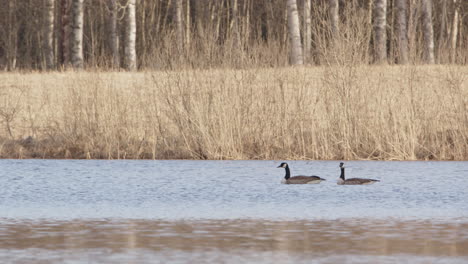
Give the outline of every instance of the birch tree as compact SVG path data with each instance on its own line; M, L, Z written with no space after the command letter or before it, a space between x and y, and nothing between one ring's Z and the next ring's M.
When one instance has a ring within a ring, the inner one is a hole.
M386 46L387 39L386 30L387 20L386 16L387 10L387 0L375 0L374 13L375 14L374 21L374 27L375 55L375 59L377 63L386 63L387 57L387 44Z
M71 51L71 63L74 68L83 68L84 65L83 60L83 0L72 0L72 37L71 42L72 40Z
M17 58L17 54L18 46L17 48L18 36L18 29L16 13L17 6L16 5L16 0L8 0L8 17L7 28L8 26L7 35L7 45L6 52L7 66L8 70L13 70L16 68Z
M187 55L188 54L191 41L191 19L191 9L190 0L187 0L186 2L186 6L185 27L185 42L187 51Z
M301 43L300 28L298 12L296 0L287 0L288 20L288 27L290 43L290 61L292 65L302 65L303 63L302 47Z
M53 44L54 22L54 12L55 0L47 0L45 3L45 8L44 31L44 49L46 64L47 69L51 69L55 67L55 61Z
M446 41L447 35L447 1L443 1L442 4L440 15L440 28L438 33L437 48L437 59L438 59L437 63L441 63L442 61L442 50L446 48L447 44L447 39Z
M251 29L253 17L252 19L252 12L251 7L254 0L244 0L243 13L244 13L242 21L242 26L241 35L243 39L247 40L251 39L252 30Z
M63 64L66 68L70 62L70 35L71 31L70 20L70 0L61 0L60 3L61 7L60 24L60 44L61 60L62 66Z
M175 5L175 10L174 8L175 14L176 32L176 36L177 46L180 53L183 49L184 29L183 21L182 17L183 7L183 0L176 0Z
M332 34L332 38L336 38L336 34L338 33L339 29L339 1L337 0L330 0L328 1L329 5L329 10L330 22Z
M125 66L127 70L136 70L137 66L136 57L136 15L135 17L136 0L128 0L126 9L125 22L126 25L124 50L125 52Z
M424 61L427 63L432 64L435 62L434 55L434 39L433 35L432 12L432 0L422 0L422 21L423 25L424 47Z
M203 20L205 12L204 7L205 7L201 1L195 1L194 4L194 14L196 26L196 33L199 39L204 39L204 31L205 33L204 26L204 20Z
M109 4L110 14L109 21L110 41L109 45L111 49L112 59L112 65L117 68L120 67L119 43L118 24L118 0L110 0Z
M239 23L238 10L238 1L236 0L231 0L232 12L232 18L230 28L231 28L231 32L233 39L233 47L235 50L239 50L241 42L240 37Z
M304 0L304 60L307 62L309 60L311 53L311 49L312 37L311 39L312 34L311 15L311 0Z
M457 0L453 0L453 3L455 6L452 23L451 29L450 44L450 62L453 63L455 62L457 41L458 29L458 20L459 20L458 16L458 11L459 7L458 2Z
M398 39L397 46L398 44L398 64L408 64L408 52L407 19L407 0L396 0L396 11L397 21L396 28L397 32L396 32Z

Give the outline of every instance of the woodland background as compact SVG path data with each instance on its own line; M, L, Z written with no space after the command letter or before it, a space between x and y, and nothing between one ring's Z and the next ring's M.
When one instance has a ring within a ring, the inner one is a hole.
M74 68L93 68L106 69L123 67L129 69L170 69L226 67L272 67L303 63L317 65L345 62L359 64L385 63L394 64L446 63L466 64L468 60L468 1L458 0L249 0L0 0L0 60L0 68L4 70L34 70ZM297 55L300 47L300 62Z

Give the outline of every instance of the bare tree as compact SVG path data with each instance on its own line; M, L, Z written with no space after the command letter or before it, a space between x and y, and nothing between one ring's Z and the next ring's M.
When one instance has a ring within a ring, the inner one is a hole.
M55 63L53 43L54 23L54 12L55 0L47 0L45 3L46 6L45 10L44 29L45 27L44 34L44 50L46 62L46 65L47 69L51 69L55 67Z
M60 12L60 55L61 53L60 59L63 66L67 67L70 62L70 33L71 29L70 24L70 0L60 0L61 9Z
M255 0L244 0L243 13L242 26L241 35L243 39L247 40L251 38L252 32L251 28L253 19L252 15L253 9L252 11L253 1Z
M339 1L337 0L329 0L329 12L331 29L333 37L334 39L339 30Z
M236 0L231 0L232 12L232 16L230 28L231 28L231 33L233 36L233 47L236 51L237 50L239 49L241 45L240 34L239 24L238 9L238 1Z
M408 21L407 19L408 25L407 24L408 34L408 43L409 51L411 51L410 55L409 53L411 59L416 59L417 52L416 52L418 47L417 46L416 36L418 35L416 31L418 27L418 22L420 19L421 9L419 4L420 0L408 0Z
M396 27L398 40L397 44L399 53L398 54L398 64L408 64L408 38L407 33L408 35L407 28L407 0L396 0L396 9L397 22Z
M127 70L136 70L137 66L136 57L136 15L135 17L136 0L128 0L126 10L125 22L126 26L124 50L125 50L125 66Z
M118 26L118 0L110 0L109 2L110 16L109 21L110 41L110 45L112 56L112 63L113 67L117 68L120 67L119 41Z
M432 64L435 62L434 55L434 44L432 16L432 0L422 0L422 19L423 25L424 47L424 61L427 63Z
M71 52L71 63L74 68L83 68L84 64L83 59L83 0L72 0L72 28L71 35L72 33L71 41L72 39Z
M440 15L440 28L438 33L437 48L437 63L441 63L442 61L442 51L446 48L447 44L447 1L443 1L442 4Z
M375 43L375 59L377 63L386 63L387 57L387 44L386 46L387 39L386 32L387 20L386 16L387 10L387 0L375 0L374 13L375 14L374 21L374 31L375 35L374 39Z
M311 0L304 0L304 59L307 63L309 59L311 54L311 50L312 38L311 39L312 34L311 13Z
M302 65L303 63L302 47L301 43L300 28L298 12L296 0L287 0L288 18L288 27L290 42L291 53L290 54L290 60L291 64L296 65Z
M176 0L175 5L175 10L174 8L175 14L176 31L177 41L177 45L180 53L183 49L184 45L183 46L184 36L184 30L182 14L183 8L183 0Z
M17 48L18 36L18 30L16 12L17 7L16 4L16 0L8 0L8 20L7 22L8 28L7 32L8 36L6 53L7 57L7 66L8 70L13 70L16 68L17 58L17 54L18 46Z
M194 12L193 16L195 17L196 29L196 33L199 39L204 39L204 31L205 33L204 27L204 23L203 25L204 20L203 20L205 12L204 11L205 5L200 1L195 1L194 4Z
M187 53L190 46L191 40L191 11L190 0L187 0L186 3L186 9L185 26L186 24L185 31L185 37Z
M453 63L455 62L456 52L457 41L458 29L458 19L459 21L458 14L459 6L457 0L453 0L453 4L455 5L451 30L450 43L450 62Z

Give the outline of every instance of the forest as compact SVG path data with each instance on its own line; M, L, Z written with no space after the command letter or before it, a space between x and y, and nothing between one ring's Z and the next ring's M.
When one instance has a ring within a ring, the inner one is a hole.
M322 65L346 63L363 64L466 64L468 60L468 1L458 0L0 0L1 8L0 13L0 67L4 71L27 70L59 70L69 68L104 69L162 69L166 70L185 69L204 69L216 67L244 68L285 66L292 64Z

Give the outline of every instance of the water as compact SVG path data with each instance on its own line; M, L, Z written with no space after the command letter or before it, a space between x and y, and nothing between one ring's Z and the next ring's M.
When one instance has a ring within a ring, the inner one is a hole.
M293 174L318 175L328 180L317 185L280 185L285 170L276 168L281 161L96 161L74 160L0 160L0 261L4 263L297 263L468 263L468 162L398 162L346 161L347 177L377 178L382 182L366 186L340 186L335 183L339 175L338 161L288 161Z

